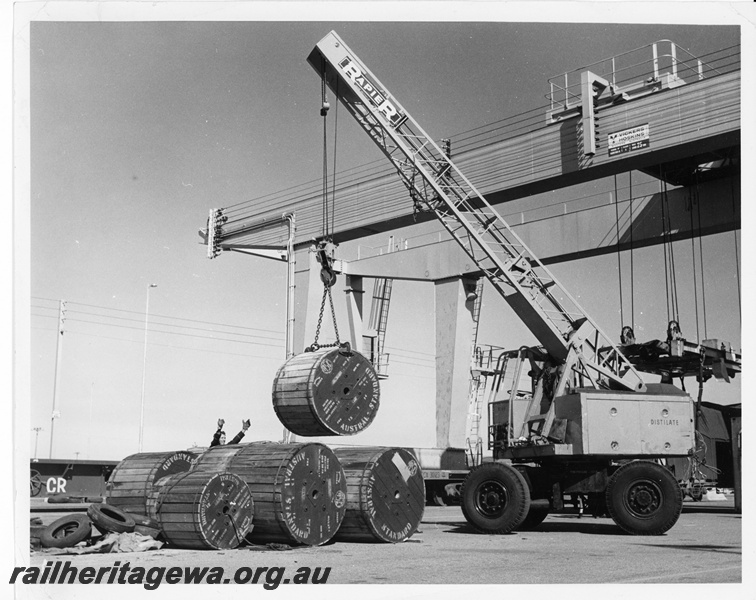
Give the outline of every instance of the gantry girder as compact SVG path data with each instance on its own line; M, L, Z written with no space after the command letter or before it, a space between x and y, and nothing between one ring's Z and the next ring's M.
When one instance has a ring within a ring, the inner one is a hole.
M740 71L734 71L658 92L632 101L601 107L598 148L593 156L583 154L579 118L570 118L556 124L546 120L539 129L454 155L454 160L470 177L492 206L541 193L637 170L665 179L671 185L681 184L691 187L713 178L739 181L740 111ZM333 227L333 239L339 243L429 220L432 216L414 212L405 187L393 172L385 172L336 187L335 197L338 206ZM268 209L254 202L234 212L219 230L220 248L281 248L287 245L288 229L280 217L283 212L297 215L297 242L306 243L322 234L322 186L314 185L290 200L284 197ZM647 124L651 136L647 147L610 156L605 141L607 134L640 123ZM740 228L738 195L736 210L717 214L716 232ZM636 237L637 244L653 242L654 238Z

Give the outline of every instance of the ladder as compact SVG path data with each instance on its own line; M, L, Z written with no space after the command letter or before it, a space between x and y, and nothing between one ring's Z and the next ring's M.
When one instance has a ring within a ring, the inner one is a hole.
M375 368L381 376L387 376L384 369L388 365L383 364L385 336L387 327L388 317L393 280L389 278L377 278L374 283L373 296L369 324L370 328L376 331L376 344L374 349L373 360Z
M432 212L473 261L494 288L509 304L552 358L566 367L554 395L561 395L568 386L605 387L644 391L645 383L633 366L514 232L502 217L369 70L334 32L330 32L312 51L307 59L354 118L395 167L417 209Z
M468 467L473 467L482 463L482 447L483 441L480 435L481 409L486 392L488 380L488 376L485 373L481 372L471 377L470 386L470 398L468 416L468 436L466 442L466 450Z
M486 390L488 378L482 360L478 363L480 349L477 344L480 314L482 303L483 286L484 278L478 278L474 292L475 296L472 313L473 326L469 397L467 430L468 436L466 441L468 466L473 468L482 462L482 449L483 441L480 435L481 409Z

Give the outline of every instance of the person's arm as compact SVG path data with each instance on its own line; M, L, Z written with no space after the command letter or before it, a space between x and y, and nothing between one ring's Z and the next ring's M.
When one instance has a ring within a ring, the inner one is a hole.
M250 421L245 419L242 423L242 430L231 440L230 444L238 444L242 440L250 426Z
M218 427L216 432L214 433L212 441L210 444L210 448L216 446L220 444L220 436L222 432L222 428L225 422L223 419L218 419Z

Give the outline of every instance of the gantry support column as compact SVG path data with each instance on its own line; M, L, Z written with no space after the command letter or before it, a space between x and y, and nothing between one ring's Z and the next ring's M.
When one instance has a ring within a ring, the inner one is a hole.
M364 315L363 298L364 294L363 285L363 278L360 276L346 276L346 287L345 289L349 329L349 335L348 340L353 350L361 353L364 351L363 330Z
M323 290L323 284L320 278L320 265L316 258L316 254L312 252L309 246L299 248L295 252L296 258L294 308L294 337L293 347L294 354L299 354L314 341Z
M474 297L468 301L464 278L456 277L435 282L436 361L436 446L442 448L452 447L464 448L466 434L466 419L468 410L471 346L475 324L473 319Z

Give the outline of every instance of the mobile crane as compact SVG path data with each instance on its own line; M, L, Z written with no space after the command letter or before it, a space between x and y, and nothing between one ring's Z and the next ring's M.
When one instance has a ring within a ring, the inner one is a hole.
M491 404L490 438L495 460L471 469L461 490L463 515L474 528L485 533L502 533L537 526L551 510L560 510L566 493L586 494L594 510L607 512L622 529L633 534L659 535L674 526L682 510L682 491L663 459L690 456L695 447L695 408L690 395L669 383L646 383L639 370L587 314L505 222L502 217L334 31L317 43L307 60L366 133L393 164L417 210L431 212L471 258L479 270L535 336L540 346L521 348L501 355L499 385L509 376L508 398ZM522 393L520 381L530 379L530 389ZM701 350L701 370L708 352Z

